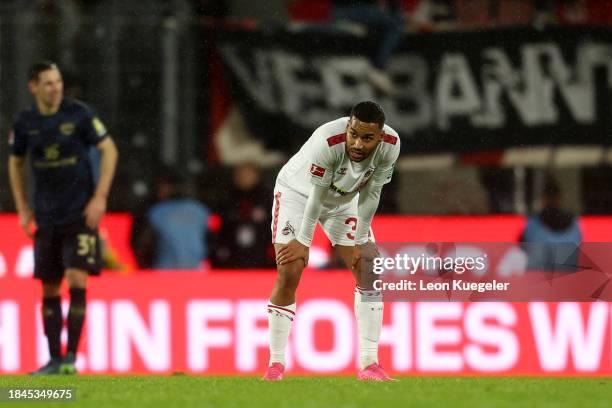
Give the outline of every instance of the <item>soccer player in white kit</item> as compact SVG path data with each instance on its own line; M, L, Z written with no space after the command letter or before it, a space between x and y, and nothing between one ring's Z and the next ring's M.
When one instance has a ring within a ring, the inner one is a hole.
M295 293L303 270L308 263L309 251L316 223L318 222L356 279L355 309L360 341L360 369L357 376L360 380L392 381L378 363L378 342L382 326L383 308L381 293L373 290L372 262L379 254L369 227L378 206L383 185L390 181L400 150L400 140L396 131L385 124L385 116L381 107L373 101L359 102L352 108L351 115L327 123L316 129L309 139L281 170L277 178L274 194L272 229L272 240L275 246L278 273L268 306L268 314L270 345L270 361L263 380L281 380L284 374L286 349L291 325L296 313Z

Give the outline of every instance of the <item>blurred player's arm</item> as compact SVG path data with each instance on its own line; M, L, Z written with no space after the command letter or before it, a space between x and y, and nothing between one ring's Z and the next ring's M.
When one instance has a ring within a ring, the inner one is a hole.
M9 162L8 169L11 188L19 218L19 221L22 228L29 237L34 236L30 226L34 219L33 214L29 206L26 193L26 172L25 167L26 157L12 154L9 157Z
M108 196L114 175L118 158L118 152L115 144L111 137L107 137L95 147L101 152L100 171L100 177L94 195L108 197Z
M106 210L108 196L115 172L118 156L118 151L111 137L106 137L95 146L101 152L100 169L100 176L93 196L85 208L84 213L86 224L93 229L97 228L100 221Z

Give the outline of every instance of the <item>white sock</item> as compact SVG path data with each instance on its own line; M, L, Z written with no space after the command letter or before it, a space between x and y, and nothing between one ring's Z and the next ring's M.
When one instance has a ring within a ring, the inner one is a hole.
M291 326L296 310L296 303L285 306L278 306L269 301L268 308L268 312L270 355L269 366L273 363L278 362L285 365L285 354Z
M380 291L368 291L356 287L355 298L355 312L359 335L359 351L361 370L370 365L378 362L378 346L382 325L384 305Z

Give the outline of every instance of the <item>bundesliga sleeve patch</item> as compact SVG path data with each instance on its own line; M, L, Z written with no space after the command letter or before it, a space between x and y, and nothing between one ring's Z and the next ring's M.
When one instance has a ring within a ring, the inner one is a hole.
M107 130L103 123L96 117L94 117L92 121L92 124L98 136L99 137L100 137L104 136L107 132Z
M310 170L310 172L313 176L321 178L323 177L326 171L326 169L322 167L320 167L314 164L312 164Z

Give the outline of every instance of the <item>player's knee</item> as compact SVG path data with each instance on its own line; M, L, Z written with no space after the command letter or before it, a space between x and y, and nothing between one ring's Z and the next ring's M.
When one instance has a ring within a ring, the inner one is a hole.
M66 272L66 277L68 284L70 288L85 288L87 284L87 280L88 274L86 271L78 269L68 269Z
M302 269L300 262L297 261L287 265L284 265L278 269L277 281L279 289L284 290L294 291L297 289L301 275Z
M43 297L47 298L48 297L53 297L60 296L61 286L61 280L57 280L53 279L55 280L43 280L42 285Z
M279 276L278 281L278 285L279 289L287 291L295 291L297 288L299 284L299 278L293 275L286 275L284 276Z

